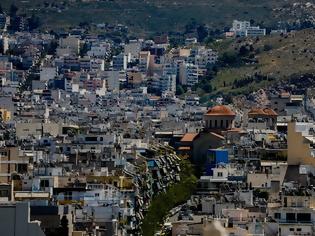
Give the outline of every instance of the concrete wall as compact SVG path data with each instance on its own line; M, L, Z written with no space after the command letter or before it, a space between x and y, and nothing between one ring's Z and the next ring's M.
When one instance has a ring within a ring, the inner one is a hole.
M307 235L308 232L310 236L311 235L312 235L313 230L311 225L295 224L283 224L279 225L279 231L281 231L279 234L279 236L295 235L300 234ZM300 231L296 231L299 229L300 229Z
M275 174L257 173L249 173L247 176L247 183L250 184L251 182L252 187L259 188L271 188L271 182L274 181L279 181L280 184L284 183L283 182L286 171L285 169L282 169L280 174Z
M42 135L42 125L43 127L43 132L45 133L49 133L53 136L55 137L60 134L61 134L61 127L59 124L55 123L17 123L16 126L16 134L18 138L25 138L29 135L40 136Z
M10 236L46 236L41 229L38 222L30 222L30 216L29 205L26 203L18 203L15 205L0 205L0 229L1 235Z

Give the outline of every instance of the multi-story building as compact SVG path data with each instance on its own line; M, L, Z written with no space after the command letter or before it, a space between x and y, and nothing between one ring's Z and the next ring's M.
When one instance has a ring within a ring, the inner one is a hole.
M281 204L270 204L269 214L278 224L278 235L282 236L289 235L312 235L313 229L313 223L315 218L314 203L314 196L303 195L299 195L291 194L295 191L285 190L281 197ZM305 190L299 190L302 192Z
M138 66L140 71L146 73L148 71L150 60L150 55L151 55L149 51L141 51L139 55L139 66Z
M128 69L127 68L128 60L128 56L124 55L126 54L121 53L120 54L113 57L113 62L111 63L113 63L112 67L113 65L113 70L119 71L124 70Z
M61 38L59 41L59 47L65 49L69 49L74 55L78 55L80 51L80 39L79 39L75 36L69 36L65 38Z
M2 203L0 206L0 217L1 221L0 225L0 229L3 235L30 236L45 236L45 234L41 228L39 221L31 221L30 214L30 207L28 203L16 202L18 203Z
M19 155L19 148L17 147L4 147L0 149L0 182L3 183L8 183L11 181L14 174L23 173L27 173L27 169L28 167L29 161L28 157Z
M142 48L142 41L140 40L130 40L129 43L124 46L124 52L123 54L128 56L129 57L131 61L135 61L135 60L139 59L139 55Z
M262 29L258 26L251 26L250 22L248 21L242 21L234 20L232 24L232 29L231 27L230 32L233 32L235 36L244 37L254 37L265 36L266 34L266 29Z
M266 29L262 29L258 26L256 27L248 27L245 32L245 36L248 37L256 37L265 36L266 34Z
M87 52L87 55L91 57L102 58L106 58L111 52L111 44L109 43L103 42L98 44L92 45L91 49Z
M180 83L188 86L191 87L199 82L199 77L203 74L199 73L201 72L198 66L191 63L184 63L180 65L179 74L179 81Z
M176 75L165 75L167 76L162 76L161 80L159 81L161 81L161 85L160 85L162 93L163 92L172 92L174 95L176 91Z

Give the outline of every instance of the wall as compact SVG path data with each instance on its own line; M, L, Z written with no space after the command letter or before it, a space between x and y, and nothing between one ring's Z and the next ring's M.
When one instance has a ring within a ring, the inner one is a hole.
M198 163L205 163L206 161L207 156L207 152L209 149L213 149L218 148L222 146L223 140L216 136L211 133L200 133L200 135L193 143L193 160Z
M312 157L311 154L310 144L304 141L305 138L304 138L300 132L296 132L295 128L296 124L297 123L291 122L289 123L288 124L288 135L287 139L288 147L288 165L301 165L299 164L306 165L310 165L315 166L315 158Z
M313 230L311 225L293 224L283 224L279 225L279 230L282 232L278 235L281 236L296 235L297 233L302 234L300 233L304 233L304 235L307 235L308 232L310 236L311 235L312 235ZM298 228L302 230L301 231L297 231ZM293 229L295 231L290 231Z
M0 205L0 229L1 235L11 236L45 236L38 223L36 222L30 222L30 218L29 205L25 203L18 203L15 205Z
M59 124L55 123L17 123L16 126L16 134L18 138L24 138L28 136L28 135L41 136L42 132L42 125L44 133L49 133L53 136L55 137L59 134L61 133L61 128Z

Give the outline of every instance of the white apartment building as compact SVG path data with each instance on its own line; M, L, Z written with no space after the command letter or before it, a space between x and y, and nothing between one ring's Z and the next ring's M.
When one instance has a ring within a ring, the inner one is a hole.
M160 82L160 88L161 92L171 92L175 93L176 91L176 75L174 74L172 75L166 75L161 77Z
M191 87L197 83L198 83L199 79L199 75L200 77L202 75L201 71L198 66L191 63L184 63L180 65L179 74L179 82L184 85Z
M262 29L258 26L256 27L248 27L245 32L245 36L248 37L254 37L265 36L266 34L266 29Z
M234 20L232 24L232 31L245 31L249 26L250 28L250 22L248 21L242 21Z
M119 91L120 79L126 77L125 73L121 73L120 71L104 71L102 74L102 78L104 78L107 82L107 86L109 91Z
M90 64L91 62L91 70L96 72L99 71L104 71L105 69L105 61L102 59L91 59Z
M215 51L211 49L207 49L203 48L199 50L198 49L198 53L195 57L195 64L199 66L201 68L207 68L205 67L209 64L214 64L217 62L218 58L218 53Z
M62 49L69 49L66 51L68 51L76 55L78 55L80 50L80 39L74 36L70 36L66 38L61 38L59 41L59 48Z
M120 54L113 57L112 65L113 69L113 70L118 71L125 70L127 69L128 57L129 56L127 56L122 53L120 53Z
M142 40L130 40L129 43L124 46L124 55L128 55L129 56L131 61L135 61L135 60L139 59L139 55L142 47Z
M254 37L265 36L266 34L266 29L262 29L258 26L251 26L250 22L248 21L242 21L234 20L232 24L232 28L229 30L234 33L235 36L244 37Z
M147 72L147 71L149 67L150 59L150 55L151 55L149 51L141 51L139 55L139 66L138 66L141 72Z
M111 44L106 42L101 42L103 43L96 44L91 47L91 48L87 53L88 56L93 57L100 58L104 58L108 56L110 54L111 50Z

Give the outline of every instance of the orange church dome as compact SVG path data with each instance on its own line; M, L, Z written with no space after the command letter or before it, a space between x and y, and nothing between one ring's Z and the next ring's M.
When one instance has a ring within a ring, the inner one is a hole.
M209 111L205 114L208 116L235 116L235 113L227 106L221 105L217 105L219 106L215 106L208 110Z

